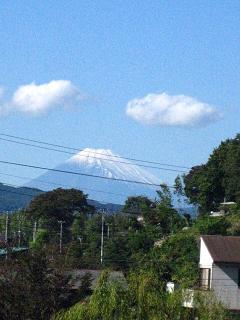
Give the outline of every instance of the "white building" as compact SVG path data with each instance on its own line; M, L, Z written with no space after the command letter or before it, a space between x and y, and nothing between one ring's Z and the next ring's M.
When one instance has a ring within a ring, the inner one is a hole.
M202 290L212 290L216 296L228 309L240 312L240 237L212 235L205 236L201 236L200 253L200 260L199 265L201 273L200 286Z

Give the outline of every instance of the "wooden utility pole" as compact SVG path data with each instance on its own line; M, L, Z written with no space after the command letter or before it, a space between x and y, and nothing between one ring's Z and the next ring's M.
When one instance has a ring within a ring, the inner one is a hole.
M60 222L60 232L59 247L59 253L62 254L62 245L63 231L63 223L66 223L63 221L58 221L59 224Z
M37 223L35 220L33 228L33 241L35 244L36 239L37 227Z
M8 230L9 218L9 214L7 211L6 215L5 228L5 242L7 246L8 240Z
M102 223L101 238L101 246L100 259L101 265L103 262L103 257L104 241L104 209L102 212Z
M21 227L20 214L18 216L18 247L22 246L21 245Z
M8 258L8 234L9 218L9 214L7 211L6 215L5 230L5 237L6 253L6 261Z

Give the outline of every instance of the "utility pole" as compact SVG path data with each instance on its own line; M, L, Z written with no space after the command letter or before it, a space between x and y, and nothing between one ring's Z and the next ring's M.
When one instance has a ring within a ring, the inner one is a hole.
M35 244L36 239L37 227L37 223L35 220L33 228L33 241Z
M82 237L80 236L78 236L78 239L80 242L81 249L82 247Z
M22 246L21 245L21 226L20 217L20 213L18 216L18 247Z
M101 238L101 252L100 257L101 255L100 261L102 265L103 262L103 253L104 237L104 210L102 210L102 223Z
M62 221L58 221L59 224L60 222L60 233L59 248L59 253L62 254L62 245L63 231L63 223L65 223L65 222L61 220Z
M9 218L9 214L7 211L6 215L5 230L5 242L7 246L8 240L8 230Z
M6 215L5 230L5 237L6 253L6 261L8 258L8 232L9 218L9 214L7 211Z
M109 240L110 236L110 226L111 225L107 224L107 237Z
M21 245L21 230L19 226L18 235L18 247L22 246Z

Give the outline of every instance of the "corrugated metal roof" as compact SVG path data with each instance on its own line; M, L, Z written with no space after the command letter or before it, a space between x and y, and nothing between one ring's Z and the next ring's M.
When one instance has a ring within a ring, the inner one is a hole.
M201 236L201 237L206 245L212 257L214 262L236 263L240 263L240 237L234 236L209 235L203 235L205 236Z

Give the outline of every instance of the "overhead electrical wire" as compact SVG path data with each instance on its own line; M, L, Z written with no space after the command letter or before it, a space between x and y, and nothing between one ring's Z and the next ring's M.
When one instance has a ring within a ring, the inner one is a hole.
M124 161L115 160L101 157L100 159L106 161L115 163L119 163L132 166L136 166L153 169L161 170L165 171L178 172L184 173L187 172L183 170L159 167L135 163L128 162ZM19 141L16 141L8 139L2 138L0 136L0 140L12 143L28 146L40 149L42 149L57 152L67 154L75 155L77 154L76 153L63 150L60 150L42 146L32 144ZM87 158L86 157L95 159L99 159L98 157L89 155L89 154L86 155L80 154L77 155L79 157ZM111 156L104 154L101 155L112 157ZM98 154L94 152L93 154ZM83 152L85 151L83 150L82 150Z
M90 177L92 178L96 178L115 181L122 182L132 183L145 185L158 187L162 184L157 184L148 182L133 180L119 178L109 177L78 172L51 168L27 164L23 163L6 161L0 160L0 163L18 166L26 167L43 170L47 170L60 173L77 175ZM74 148L53 144L41 141L34 140L11 135L3 134L0 133L0 135L22 140L27 141L63 148L80 151L85 151ZM75 153L51 148L48 148L44 146L39 146L19 141L15 141L3 138L0 138L2 140L23 145L26 145L49 150L66 153L75 155ZM165 170L175 171L179 172L179 170L172 169L166 168L162 168L132 163L100 158L107 161L118 162L130 165L142 166ZM122 194L87 188L82 188L84 189L96 192L100 192L105 193L112 194L120 196L128 196ZM126 158L114 155L109 157L139 161L142 161L142 160L130 158ZM58 185L58 184L51 182L40 180L44 183ZM110 156L103 153L97 153L95 154L100 154L106 156ZM144 162L151 163L155 163L153 162L143 160ZM169 166L179 167L180 166L170 165ZM170 188L174 188L173 186L167 186ZM15 177L22 178L24 177L16 176ZM9 174L9 176L15 176ZM30 194L24 194L28 196ZM35 196L34 194L29 196ZM166 165L165 163L161 165ZM69 187L71 186L66 186ZM5 191L7 190L2 190Z
M3 189L0 184L0 191L7 192L5 193L10 193L27 196L32 198L36 197L41 194L45 193L47 191L38 190L40 191L39 194L35 194L27 193L20 191L15 191ZM15 189L26 189L29 187L25 187L17 185L6 183L0 183L4 186L17 188ZM130 211L124 210L123 210L118 211L124 214L136 214L138 213ZM109 204L109 202L104 201L100 200L102 201L98 201L99 203L104 205L105 204ZM123 206L122 204L114 203L116 205ZM95 201L97 200L89 199L87 199L91 201L91 200ZM10 175L13 176L15 175ZM126 196L128 195L123 195ZM171 187L170 185L169 187ZM34 188L33 186L32 188ZM174 188L173 186L172 188ZM0 214L1 216L1 212Z
M38 194L34 194L26 193L19 191L14 191L10 190L2 189L0 185L0 191L8 193L20 195L27 196L32 198L36 197L41 194L45 193L45 191L43 191ZM136 214L135 212L123 210L118 210L120 211L115 211L123 214ZM3 185L5 185L9 187L19 188L20 189L25 187L23 187L11 184L4 183ZM101 201L99 201L99 203L104 205L105 204L109 204L109 202ZM18 211L19 209L11 210L5 210L8 211ZM122 204L118 204L114 203L116 205L123 206ZM0 216L5 213L0 212ZM108 214L108 212L105 212L105 214ZM93 199L89 199L87 200L91 200ZM102 214L103 214L102 210L101 213ZM92 201L97 201L95 200L94 200ZM20 209L21 211L22 209L22 208Z
M18 136L2 133L0 133L0 136L2 136L17 139L24 141L32 142L36 143L50 146L55 147L71 150L79 152L84 151L86 151L84 149L66 146L58 144L55 144L39 140L32 139ZM103 153L99 152L93 152L96 154L102 155L106 157L114 158L118 158L127 160L140 162L144 163L153 164L164 166L179 168L188 169L188 170L191 169L190 167L172 164L167 163L163 163L155 161L144 160L130 157L126 157L117 155L107 155Z
M42 170L47 170L49 171L61 173L68 174L83 176L94 178L104 179L105 180L123 182L136 184L145 185L156 187L158 187L162 184L159 184L147 182L136 180L123 179L121 178L108 177L80 172L64 170L54 168L50 168L41 166L27 164L23 163L8 161L0 160L0 163L10 165L16 166L25 167Z
M54 185L58 187L62 187L71 188L80 189L79 187L77 188L76 187L72 185L62 184L57 183L39 179L34 179L34 181L39 182L50 185ZM128 195L126 194L118 193L96 189L88 188L83 187L81 190L84 189L88 191L99 192L99 193L110 194L119 196L123 196L125 197ZM20 179L29 180L33 178L29 177L10 174L8 174L0 172L0 175L6 176L13 177ZM17 186L23 188L29 188L27 187L21 186Z
M32 197L34 197L38 196L38 194L34 194L26 193L19 191L15 191L3 189L1 188L1 184L9 187L13 187L19 189L28 189L35 188L33 187L28 187L20 186L12 184L6 183L0 183L0 191L12 193L16 194L21 195ZM99 201L91 199L89 199L87 200L99 202L102 204L110 204L109 202L103 201ZM47 192L39 189L40 192L38 193L41 194L45 193ZM115 203L113 204L116 205L120 205L121 207L121 204ZM79 188L78 190L80 190ZM126 194L125 196L127 196Z

